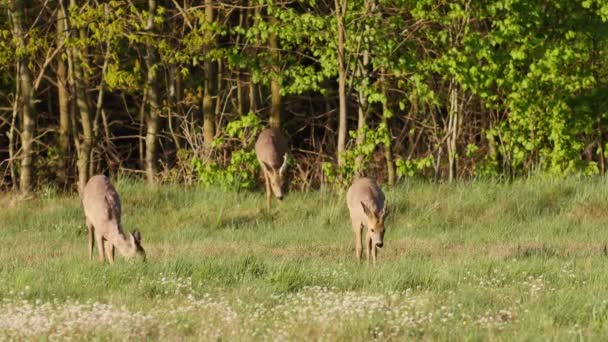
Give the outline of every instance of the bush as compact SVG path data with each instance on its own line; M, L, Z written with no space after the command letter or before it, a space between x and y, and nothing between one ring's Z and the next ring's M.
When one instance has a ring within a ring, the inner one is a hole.
M217 161L210 160L206 161L196 156L192 157L191 163L198 178L199 183L205 186L217 185L227 190L245 190L254 188L256 184L256 175L259 165L255 154L254 147L255 140L262 129L262 125L259 119L254 113L250 112L249 114L229 123L225 131L225 134L216 139L213 144L214 148L231 149L231 156L229 162L223 165Z

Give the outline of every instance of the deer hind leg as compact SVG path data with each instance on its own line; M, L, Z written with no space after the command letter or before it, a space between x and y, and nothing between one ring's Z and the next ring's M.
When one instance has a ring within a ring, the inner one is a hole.
M362 232L362 227L360 223L353 220L352 225L355 235L355 245L357 261L361 262L362 250L362 242L361 238Z
M114 263L114 251L115 249L113 244L106 240L105 243L105 255L109 262L112 264Z
M94 240L94 226L87 218L86 223L88 231L88 244L89 260L92 260L93 256Z

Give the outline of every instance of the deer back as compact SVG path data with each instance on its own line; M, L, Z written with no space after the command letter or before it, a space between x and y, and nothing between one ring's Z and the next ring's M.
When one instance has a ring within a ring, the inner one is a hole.
M269 128L261 132L256 142L255 147L256 154L259 161L267 164L275 170L279 170L283 164L284 160L284 156L288 150L286 139L280 129L274 128Z
M362 202L371 210L376 213L380 213L384 207L385 199L383 192L374 180L367 178L359 178L353 182L347 193L347 202L351 218L356 218L363 219L366 217L361 202Z
M94 226L96 231L104 235L112 232L104 230L114 229L121 233L121 205L119 195L107 177L103 175L95 175L89 180L83 191L83 205L86 217Z

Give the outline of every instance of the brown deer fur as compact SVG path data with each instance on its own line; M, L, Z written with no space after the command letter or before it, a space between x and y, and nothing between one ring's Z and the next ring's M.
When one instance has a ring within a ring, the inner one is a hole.
M386 214L386 202L383 192L373 179L366 178L361 178L354 181L347 193L347 203L355 236L356 256L360 262L362 251L361 240L363 227L366 227L366 234L365 241L368 263L370 260L370 253L375 265L377 258L377 248L382 248L385 230L384 221Z
M89 243L89 258L92 259L93 247L96 240L99 254L99 260L103 262L107 258L112 265L114 261L114 248L118 249L119 253L128 258L139 257L145 259L145 252L141 245L141 235L137 230L127 235L123 231L121 223L121 205L119 196L109 179L103 175L95 175L87 183L83 191L83 199L82 199L88 231Z
M281 201L283 197L283 187L285 178L285 174L287 166L287 155L288 149L286 139L280 130L276 128L269 128L261 132L256 142L255 147L256 154L264 175L267 195L267 207L270 211L272 192Z

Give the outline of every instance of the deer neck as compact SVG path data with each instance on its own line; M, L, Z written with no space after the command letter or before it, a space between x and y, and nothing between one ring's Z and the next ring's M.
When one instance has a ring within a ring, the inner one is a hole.
M127 257L129 251L131 248L131 242L129 238L125 236L125 235L120 228L115 232L106 237L107 240L115 247L116 247L120 254Z

